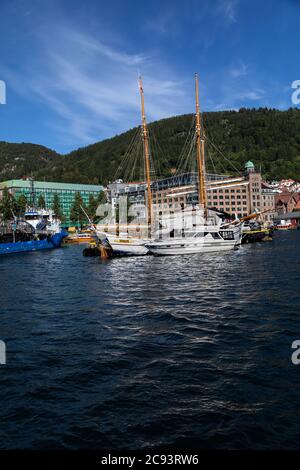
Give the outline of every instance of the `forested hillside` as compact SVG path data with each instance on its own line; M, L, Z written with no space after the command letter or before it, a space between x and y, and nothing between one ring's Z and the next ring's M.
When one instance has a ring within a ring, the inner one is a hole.
M265 178L270 179L290 178L300 179L300 110L296 109L281 111L273 109L262 108L260 109L241 109L237 111L211 112L203 114L203 120L208 142L206 147L208 155L207 164L209 170L233 173L235 168L242 171L245 162L250 159L260 168ZM67 155L60 156L44 147L28 144L12 144L0 143L0 180L27 175L32 172L36 178L57 181L93 183L105 183L112 180L120 163L124 157L137 130L133 129L120 135L74 151ZM153 157L164 176L168 175L172 168L176 168L179 157L193 122L193 115L182 115L154 122L149 125L149 132L154 142ZM129 159L127 165L131 165Z
M21 143L19 144L3 142L0 141L0 181L2 181L14 178L22 178L23 176L30 175L38 170L44 169L48 169L51 165L55 165L55 161L60 160L60 156L55 152L43 146L27 143Z

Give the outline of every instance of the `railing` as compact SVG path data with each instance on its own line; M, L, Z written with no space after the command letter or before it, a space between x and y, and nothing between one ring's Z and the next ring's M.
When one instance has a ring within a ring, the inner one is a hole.
M15 231L24 232L22 233L30 234L34 232L34 231L33 227L29 224L25 222L21 221L16 222L18 223L10 222L3 222L0 226L0 233L1 235L5 235L13 233Z

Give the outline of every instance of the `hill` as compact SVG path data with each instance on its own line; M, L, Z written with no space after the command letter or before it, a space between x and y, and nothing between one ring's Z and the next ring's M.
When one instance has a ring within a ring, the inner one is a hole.
M55 152L43 146L29 143L22 143L18 144L14 143L9 143L0 141L0 181L4 181L10 179L16 179L21 178L26 175L30 175L35 172L42 169L48 169L56 161L60 159L60 156Z
M206 148L209 157L207 162L208 170L212 171L234 173L233 167L242 172L245 161L250 159L260 168L265 178L270 179L292 178L300 180L300 110L292 108L285 111L264 108L256 109L243 109L236 111L224 111L203 113L203 121L209 141ZM113 178L137 131L136 128L114 137L74 151L67 155L61 156L46 148L29 144L10 144L0 143L0 169L1 180L28 174L31 170L36 178L57 181L91 183L106 183ZM162 169L161 174L167 176L176 165L192 124L194 115L181 115L153 122L149 126L149 132L157 146L153 151L156 161Z

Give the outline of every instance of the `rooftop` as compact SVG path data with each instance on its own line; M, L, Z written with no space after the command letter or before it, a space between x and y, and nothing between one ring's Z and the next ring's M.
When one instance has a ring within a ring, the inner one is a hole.
M290 212L283 214L279 214L276 218L276 220L281 220L296 219L300 219L300 211L293 211L295 212Z
M254 169L255 167L253 162L249 160L250 161L246 162L245 167L245 169Z
M101 185L80 184L68 183L56 182L38 181L34 181L34 188L37 190L41 189L43 190L47 189L56 190L62 190L85 191L93 191L98 192L103 190L103 186ZM31 188L31 181L29 180L17 179L19 180L11 180L0 182L0 189L3 189L4 187L11 188Z

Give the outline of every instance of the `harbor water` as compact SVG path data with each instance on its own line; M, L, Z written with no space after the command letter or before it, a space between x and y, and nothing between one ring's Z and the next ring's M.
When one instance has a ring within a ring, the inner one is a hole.
M6 341L7 365L0 365L0 449L140 449L160 446L229 449L300 449L300 367L291 363L292 342L300 338L300 231L275 233L273 242L249 245L231 253L165 257L138 257L113 259L106 262L82 256L83 246L68 246L58 250L0 257L0 340Z

